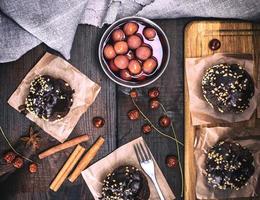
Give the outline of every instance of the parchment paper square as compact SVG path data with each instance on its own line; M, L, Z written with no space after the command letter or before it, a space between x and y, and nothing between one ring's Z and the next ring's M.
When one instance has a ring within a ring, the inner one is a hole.
M248 197L259 197L260 193L260 135L260 129L245 128L215 127L213 128L204 128L198 129L196 135L194 151L197 168L196 173L196 195L198 199L226 199ZM223 140L226 141L236 142L244 147L248 148L253 155L254 159L255 172L254 173L249 180L247 185L243 187L238 190L231 190L229 189L225 190L221 190L210 187L207 182L205 175L206 174L205 167L206 154L212 146L213 146L218 142Z
M249 108L248 108L242 113L221 113L218 111L213 109L206 101L202 93L202 85L201 81L204 74L207 69L215 64L224 63L232 64L233 63L237 63L241 65L251 76L254 80L253 75L254 63L253 58L251 54L231 54L217 53L212 55L204 57L194 58L187 58L185 61L185 67L187 79L189 96L189 102L192 121L192 125L204 125L220 123L229 123L245 121L250 119L256 109L257 103L257 97L259 93L255 86L255 93L250 102Z
M30 84L35 78L41 75L49 75L53 77L62 79L68 83L75 92L73 95L73 103L68 114L63 118L59 120L52 122L46 121L30 113L25 116L34 122L46 132L59 141L64 142L70 134L76 125L82 115L94 101L100 90L101 89L99 85L92 81L85 75L78 70L65 60L60 57L53 55L47 52L39 61L29 72L22 81L18 87L8 100L9 105L19 111L18 107L24 104L26 96L28 95Z
M99 200L99 197L101 197L101 192L103 184L103 181L108 173L110 173L115 169L120 166L125 165L132 165L140 169L142 169L137 159L134 149L134 144L141 143L145 142L142 137L140 137L120 147L110 154L97 162L82 172L82 175L90 190L95 200ZM157 163L153 158L155 166L155 171L157 180L161 190L166 200L171 200L176 199L168 184ZM150 200L155 200L160 199L153 184L150 179L146 175L150 190Z

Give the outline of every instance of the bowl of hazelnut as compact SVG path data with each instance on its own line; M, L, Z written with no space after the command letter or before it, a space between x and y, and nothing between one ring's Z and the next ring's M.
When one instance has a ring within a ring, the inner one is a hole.
M168 40L162 29L154 22L148 19L140 17L126 17L115 22L105 31L100 41L99 48L99 59L103 70L109 78L118 84L126 87L135 88L147 86L157 80L163 73L167 67L170 55L170 48Z

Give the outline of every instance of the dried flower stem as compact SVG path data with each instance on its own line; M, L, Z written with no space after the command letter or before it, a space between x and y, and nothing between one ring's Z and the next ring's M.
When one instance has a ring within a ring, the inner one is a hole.
M28 158L24 156L20 153L16 151L7 138L1 126L0 127L0 131L4 138L8 144L9 146L14 152L15 153L26 160L30 162L35 163L35 162Z
M183 181L184 179L182 166L180 156L179 144L176 142L177 152L177 154L179 162L179 167L181 175L181 180L182 178L181 185L182 183L181 188L181 197L183 197L183 193L184 189L183 182L185 181ZM171 128L174 135L174 139L175 137L177 141L177 137L172 121L171 123ZM164 106L160 103L160 105L164 113L167 115L167 112Z
M149 119L142 111L136 103L134 99L132 97L131 99L132 101L135 106L141 114L146 121L148 121L149 124L160 134L173 140L177 143L178 143L183 146L184 146L183 143L172 137L164 133L157 128Z

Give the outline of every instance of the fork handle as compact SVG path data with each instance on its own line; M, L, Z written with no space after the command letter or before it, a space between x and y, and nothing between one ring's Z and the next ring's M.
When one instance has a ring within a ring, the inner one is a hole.
M156 189L159 195L160 199L161 200L165 200L165 199L159 186L157 182L156 178L151 178L153 183L154 183Z

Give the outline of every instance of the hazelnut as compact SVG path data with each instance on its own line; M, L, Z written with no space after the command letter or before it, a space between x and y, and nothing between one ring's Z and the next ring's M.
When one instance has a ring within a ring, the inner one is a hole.
M118 54L126 54L128 51L128 44L124 41L119 41L114 44L114 49L117 55Z
M14 167L19 169L20 168L22 167L24 162L22 158L20 157L16 157L14 160L13 165Z
M158 109L160 107L160 103L158 99L157 98L154 98L150 99L149 103L149 107L154 110Z
M148 59L144 61L142 68L145 73L147 74L151 74L155 69L157 65L157 60L154 58L148 58Z
M129 70L131 74L136 75L141 73L142 69L140 62L137 60L134 59L130 61L128 67Z
M142 42L141 38L137 35L132 35L128 37L127 42L128 45L130 49L136 49L141 46Z
M109 68L112 70L110 71L117 72L119 71L119 67L118 69L116 65L115 65L113 60L110 60L109 64Z
M167 167L171 168L175 168L177 166L178 160L174 155L168 155L166 158L165 162L166 162Z
M143 30L143 34L147 40L153 40L155 38L156 34L156 30L153 28L148 27Z
M38 167L36 163L31 163L29 166L29 172L32 173L36 173L38 169Z
M7 152L4 156L4 158L2 158L6 161L5 162L9 164L12 163L16 156L17 155L13 152Z
M113 46L108 44L108 45L105 46L104 50L104 54L105 58L111 60L109 59L113 59L116 55L116 53L113 47Z
M163 115L165 116L160 117L159 121L159 125L164 128L169 127L171 123L171 119L166 115Z
M94 126L97 128L100 128L104 126L105 122L105 120L101 117L94 117L92 121Z
M138 110L136 109L132 109L134 110L130 110L128 113L128 118L131 120L138 120L140 116L140 114Z
M122 31L124 30L118 29L117 29L113 31L112 34L112 38L114 42L120 41L124 40L125 36L124 32Z
M129 81L133 78L132 77L130 73L129 70L125 69L121 70L120 71L120 77L124 80Z
M136 89L131 89L130 93L129 93L131 98L137 98L138 97L138 93Z
M160 94L160 93L157 87L152 87L154 88L150 88L148 91L148 96L151 98L155 98L159 96Z
M218 50L221 46L221 42L217 39L212 39L209 43L209 48L214 51L214 50Z
M120 69L126 69L128 66L129 62L128 58L124 55L119 55L115 57L114 62L115 66L119 68Z
M145 135L146 134L150 133L153 129L151 125L149 124L144 124L142 127L142 131Z
M137 48L135 54L136 52L136 57L141 60L145 60L149 58L152 54L152 52L151 48L150 48L147 46L140 46L142 47Z
M123 27L123 30L124 32L127 36L135 34L138 30L138 24L134 22L130 22L126 23Z

